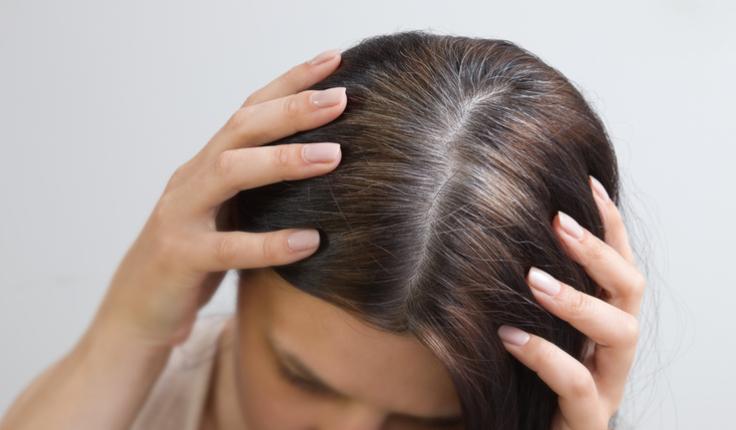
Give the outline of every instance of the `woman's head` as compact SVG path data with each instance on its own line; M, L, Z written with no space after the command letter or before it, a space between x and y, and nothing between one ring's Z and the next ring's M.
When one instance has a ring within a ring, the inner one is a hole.
M388 332L364 323L361 319L340 307L306 293L287 282L271 268L250 270L242 280L238 300L238 315L235 333L239 398L249 429L342 429L420 430L439 429L455 430L461 428L462 416L461 406L451 379L442 362L413 335Z
M556 405L556 396L535 374L507 353L495 331L502 324L514 325L552 341L574 356L583 354L584 336L537 304L524 279L532 264L589 294L598 295L601 290L565 252L553 233L551 221L559 209L569 214L596 236L603 237L601 222L587 181L590 174L603 184L614 202L618 203L618 181L615 154L601 121L566 77L530 53L508 41L440 35L415 30L369 38L342 53L342 63L334 73L310 89L346 86L347 106L340 118L318 128L301 132L269 144L328 141L341 142L342 160L336 170L322 176L243 191L222 205L217 221L219 229L257 232L298 227L318 228L321 234L320 248L309 258L265 271L241 270L241 296L258 294L253 286L269 279L318 301L324 309L341 309L344 322L365 325L364 336L343 338L368 344L371 333L393 348L376 348L372 363L382 363L383 375L406 375L406 379L384 378L387 399L402 400L398 392L424 393L401 384L438 384L437 393L426 393L401 407L452 409L457 398L466 429L547 429ZM337 372L356 372L356 379L370 382L356 362L332 360ZM407 360L413 355L426 378L409 378L416 369ZM334 345L334 352L348 358L354 349ZM309 341L324 346L330 342L312 333ZM254 328L241 325L241 341ZM245 301L239 300L239 318L243 317ZM291 317L295 319L306 310L298 308ZM276 303L289 296L274 295ZM445 389L449 378L454 392Z

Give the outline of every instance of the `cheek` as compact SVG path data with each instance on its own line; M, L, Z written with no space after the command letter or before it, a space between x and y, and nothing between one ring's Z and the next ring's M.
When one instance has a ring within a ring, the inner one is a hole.
M281 377L268 349L256 331L252 329L240 334L240 342L236 359L237 366L236 373L241 407L250 430L282 429L287 430L317 427L327 412L328 405L322 400L291 385Z

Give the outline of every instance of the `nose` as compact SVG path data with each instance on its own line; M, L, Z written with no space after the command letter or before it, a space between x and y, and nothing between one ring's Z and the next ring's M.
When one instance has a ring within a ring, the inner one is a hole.
M378 409L362 404L354 403L349 404L338 410L324 423L320 430L380 430L384 427L384 423L386 418L386 413Z

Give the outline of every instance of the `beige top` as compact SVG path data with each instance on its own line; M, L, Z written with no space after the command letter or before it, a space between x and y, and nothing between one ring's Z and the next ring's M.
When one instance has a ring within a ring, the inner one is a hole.
M199 316L188 339L173 349L168 361L130 430L198 430L200 424L216 353L219 335L231 315L227 314Z

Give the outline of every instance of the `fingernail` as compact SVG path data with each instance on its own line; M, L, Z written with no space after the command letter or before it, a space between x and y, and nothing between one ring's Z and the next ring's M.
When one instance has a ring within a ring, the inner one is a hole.
M339 49L330 49L319 54L307 62L311 65L316 65L324 63L330 60L336 56L341 52Z
M295 232L290 235L287 240L289 248L294 251L301 251L310 249L316 247L319 243L319 235L318 231L311 229L307 230L300 230Z
M335 87L326 90L322 90L314 93L310 96L310 101L316 106L321 108L333 106L341 102L345 94L346 87Z
M582 239L583 235L583 228L571 217L565 213L561 211L559 211L560 224L564 231L570 235L577 240Z
M591 175L592 176L590 176L593 187L594 190L599 197L605 201L610 201L610 198L605 188L596 178Z
M535 267L531 267L529 274L529 281L534 288L548 295L553 296L559 292L561 286L559 281L547 273Z
M503 341L514 345L521 346L527 343L530 337L529 334L515 327L503 325L497 330L499 335Z
M311 143L303 146L303 158L309 162L331 162L338 158L341 148L339 143Z

